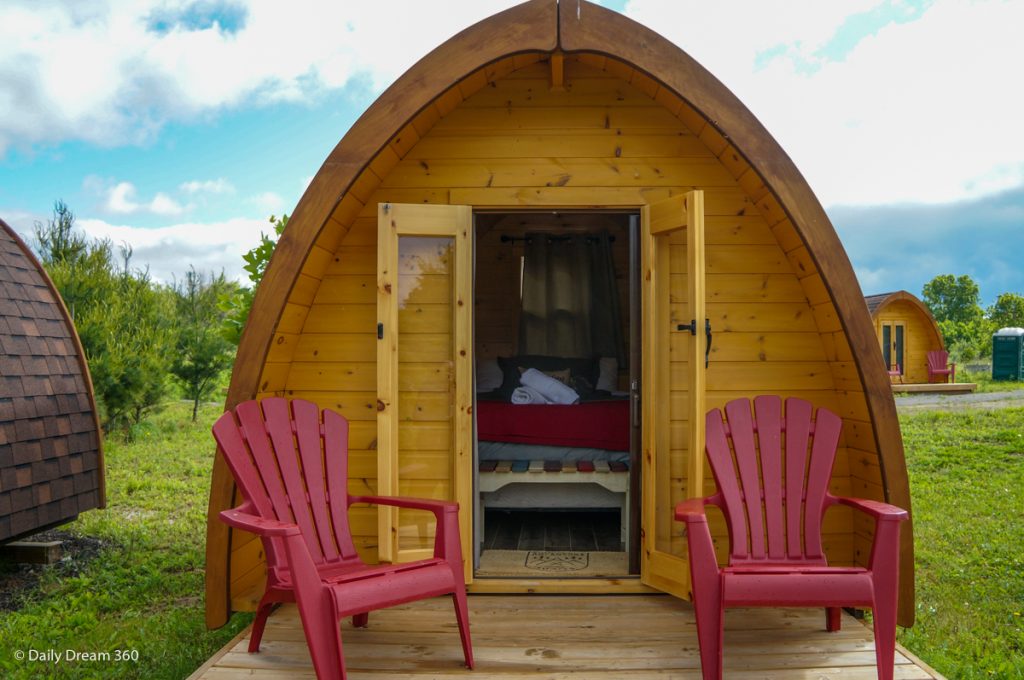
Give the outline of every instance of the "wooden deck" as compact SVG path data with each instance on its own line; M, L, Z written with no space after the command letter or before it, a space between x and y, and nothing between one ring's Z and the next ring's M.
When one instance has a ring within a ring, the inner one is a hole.
M421 602L371 613L369 629L352 630L350 620L344 623L343 638L350 679L383 680L415 679L510 680L517 678L560 680L608 680L627 677L631 680L684 680L701 678L692 606L669 596L514 596L474 595L469 600L476 666L474 671L465 670L449 597ZM725 678L845 680L875 679L872 631L845 613L842 632L830 634L824 631L824 610L744 609L726 613ZM260 654L247 654L248 630L235 639L193 674L189 680L264 680L314 677L296 608L292 604L279 609L269 620ZM895 678L905 680L942 678L899 648Z
M977 388L977 383L934 383L930 384L918 383L909 383L905 384L897 383L892 383L892 392L913 393L963 394L975 392Z

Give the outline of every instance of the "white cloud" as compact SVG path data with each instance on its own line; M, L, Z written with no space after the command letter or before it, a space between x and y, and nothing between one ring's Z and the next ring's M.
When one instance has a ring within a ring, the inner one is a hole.
M278 194L272 191L267 191L254 196L250 199L250 203L255 205L262 210L272 212L279 211L284 207L285 203L284 199Z
M227 194L234 193L235 188L229 181L224 178L219 178L215 180L193 180L185 182L179 185L179 190L187 194Z
M139 213L149 213L162 216L176 216L185 212L187 208L180 204L163 192L158 192L149 202L138 202L135 198L137 192L135 186L130 182L122 181L109 188L106 192L106 198L102 208L106 212L119 215L129 215Z
M242 255L258 244L261 232L268 232L267 222L262 219L235 218L221 222L209 223L186 222L159 228L143 228L126 225L118 225L97 219L80 219L75 222L91 238L110 239L116 246L126 242L133 248L132 266L147 270L155 280L168 283L176 278L180 280L191 265L200 271L224 272L229 279L247 282L247 275L242 268Z
M127 243L133 250L131 267L147 270L155 280L165 283L181 279L190 266L205 272L225 273L227 278L248 284L248 275L242 268L242 255L259 243L261 233L269 233L273 230L264 219L238 218L215 222L185 222L159 228L145 228L122 224L113 224L102 219L78 218L75 226L91 238L108 239L116 246ZM28 243L34 246L34 226L36 222L45 223L51 216L19 211L11 211L2 217Z
M625 12L680 45L734 91L777 138L826 205L955 201L1024 183L1024 135L1018 131L1024 116L1024 90L1016 85L1015 68L1024 63L1024 43L1017 34L1024 23L1024 3L1001 0L935 0L919 11L901 0L763 0L629 0ZM314 102L324 93L359 81L381 90L425 54L464 27L514 4L517 0L449 0L439 12L437 4L410 0L386 2L323 2L316 0L219 0L221 9L235 18L233 25L185 21L187 12L217 8L219 3L159 0L40 3L27 0L4 0L0 11L0 158L11 145L33 146L79 140L106 146L149 142L168 121L188 121L224 110L281 101ZM834 43L852 15L869 13L900 17L837 51ZM180 187L185 194L211 192L199 178ZM148 207L173 211L175 202L152 199Z
M821 200L827 204L878 204L912 201L934 203L968 199L1024 183L1024 136L1018 129L1024 114L1024 89L1015 85L1014 65L1024 64L1024 43L1017 34L1024 23L1024 3L990 0L968 3L957 0L935 0L915 20L889 23L832 60L821 54L848 15L876 7L898 10L902 5L872 0L839 3L802 0L782 2L630 0L626 12L680 45L725 83L769 129L805 175Z
M167 121L184 120L227 107L315 99L321 92L346 86L355 76L367 76L376 89L383 88L425 53L462 28L511 5L516 0L458 0L446 2L442 12L436 4L409 0L398 2L324 2L317 0L175 3L152 0L128 3L99 0L89 3L43 3L9 0L0 4L0 120L0 157L13 145L51 144L73 139L107 146L148 141ZM189 14L218 8L236 18L229 30L214 22L189 22Z
M185 211L183 207L164 193L158 192L145 209L157 215L170 216L174 216L179 215Z

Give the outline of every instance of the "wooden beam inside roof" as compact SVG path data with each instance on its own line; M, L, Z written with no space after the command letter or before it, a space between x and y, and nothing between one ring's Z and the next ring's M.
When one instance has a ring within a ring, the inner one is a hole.
M564 63L564 54L560 51L553 51L550 56L550 67L551 71L550 90L554 92L565 92Z

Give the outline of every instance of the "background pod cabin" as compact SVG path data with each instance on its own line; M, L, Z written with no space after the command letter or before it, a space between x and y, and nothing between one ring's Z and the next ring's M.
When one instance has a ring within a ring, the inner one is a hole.
M944 339L934 317L922 301L907 290L887 293L866 296L865 301L873 321L883 356L883 363L894 370L897 365L901 368L901 381L907 383L928 383L927 352L945 349Z
M17 234L0 219L0 343L0 545L73 520L83 511L105 507L105 475L101 434L91 378L78 334L60 295L43 266Z
M437 47L394 83L343 136L297 205L261 284L239 350L227 404L273 395L305 397L350 418L353 489L451 498L460 502L465 555L480 555L485 504L478 434L483 361L522 355L527 241L608 236L623 344L611 386L634 400L625 487L608 492L623 500L618 517L626 565L592 578L538 581L481 577L478 563L467 559L466 578L474 590L600 592L651 587L687 596L685 538L670 517L675 501L714 490L701 445L704 411L735 397L768 393L803 396L843 416L844 436L833 476L833 491L911 506L896 410L870 318L848 259L824 211L791 161L752 114L724 86L680 49L638 23L591 3L533 0L481 21ZM207 543L207 623L221 626L232 610L252 609L264 576L260 543L219 523L216 513L236 502L231 476L218 455L213 472ZM419 518L352 509L359 550L369 560L419 557L434 531ZM867 563L871 523L840 511L829 511L825 549L833 563ZM906 524L902 550L901 623L913 619L913 530ZM724 522L713 523L724 559Z

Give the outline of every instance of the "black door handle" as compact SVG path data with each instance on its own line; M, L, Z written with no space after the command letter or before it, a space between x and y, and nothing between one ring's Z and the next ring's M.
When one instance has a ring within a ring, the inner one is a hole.
M710 321L707 317L705 321L706 346L705 351L705 368L707 368L709 363L709 355L711 350L712 340L712 331ZM691 320L690 324L681 324L677 325L677 331L689 331L693 337L697 335L697 320Z
M708 368L709 362L709 356L712 344L712 332L710 320L706 318L705 321L706 345L705 352L705 368Z

